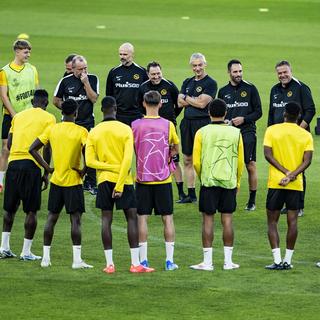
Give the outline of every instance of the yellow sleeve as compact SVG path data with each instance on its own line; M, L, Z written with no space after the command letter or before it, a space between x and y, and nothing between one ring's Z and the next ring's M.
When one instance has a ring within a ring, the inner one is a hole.
M192 153L193 159L193 165L196 172L200 180L201 174L201 155L202 139L201 130L198 130L196 133L194 141L193 154Z
M176 129L173 123L170 120L169 136L169 143L171 144L175 144L175 145L179 144L179 138L177 134Z
M96 155L94 140L93 142L91 131L88 135L86 142L85 153L85 157L86 165L91 168L101 170L109 171L117 173L119 171L120 167L119 165L112 164L107 164L104 162L98 160L97 157L97 153Z
M53 126L48 126L44 131L38 138L44 145L47 145L50 139L49 140L50 136L51 130Z
M240 186L240 183L243 170L244 166L244 150L242 136L240 133L240 137L238 147L238 162L237 179L237 188L241 187Z
M307 144L305 148L305 151L314 151L313 139L311 134L309 134L309 138Z
M8 86L6 75L4 70L0 70L0 86Z
M123 192L124 184L127 177L131 169L133 155L134 149L133 134L131 130L129 131L125 141L124 142L124 157L122 161L118 178L118 180L114 189L118 192Z
M266 131L264 137L263 145L268 147L272 147L272 141L270 133L270 128L272 127L268 127Z

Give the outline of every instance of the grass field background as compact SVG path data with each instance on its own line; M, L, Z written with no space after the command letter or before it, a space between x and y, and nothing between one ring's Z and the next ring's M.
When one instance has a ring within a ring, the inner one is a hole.
M241 191L238 198L238 209L234 216L235 234L234 261L241 265L241 269L229 272L222 271L223 251L219 214L216 219L214 250L215 272L195 272L187 267L202 260L201 221L196 204L175 205L176 242L175 259L180 269L172 273L164 271L165 252L160 219L151 217L149 232L149 260L157 271L153 274L133 275L128 272L130 261L123 214L116 211L113 224L114 259L118 272L110 277L102 272L105 262L100 236L100 218L91 195L86 194L86 213L83 218L83 258L96 267L91 270L72 271L71 266L72 253L68 217L63 212L57 226L51 252L52 267L43 271L37 263L28 263L12 260L0 261L0 319L7 319L268 319L319 319L320 269L315 268L315 262L320 259L319 174L320 160L317 150L320 144L319 137L314 136L316 149L313 162L307 173L308 184L305 217L299 219L299 236L293 260L294 270L287 272L267 272L263 267L273 261L266 234L265 206L267 166L262 153L262 140L266 125L270 89L277 81L274 66L277 61L287 59L292 63L294 76L311 86L315 103L319 104L320 1L233 1L141 1L87 1L70 2L58 0L54 2L3 0L0 6L0 65L4 65L13 59L12 44L18 33L28 33L33 47L30 61L38 68L41 86L47 89L51 96L64 71L64 59L69 53L76 52L87 57L89 71L98 75L100 82L100 98L105 95L105 80L109 69L118 64L118 46L127 40L135 45L135 62L145 66L150 60L157 60L162 64L164 76L180 87L184 79L192 75L188 62L192 52L201 52L206 55L209 75L216 79L220 88L228 82L226 64L232 57L242 60L245 79L254 83L260 92L264 114L257 124L258 144L257 159L259 182L256 211L248 214L243 209L247 199L247 174L243 175ZM19 255L23 239L23 213L18 211L12 234L11 249ZM42 235L46 216L47 194L45 192L33 248L34 253L42 254ZM281 216L281 248L285 248L285 218ZM95 107L97 122L101 119L99 101ZM51 105L48 110L59 116L57 110ZM260 12L258 8L268 8L269 12ZM314 133L315 119L311 125Z

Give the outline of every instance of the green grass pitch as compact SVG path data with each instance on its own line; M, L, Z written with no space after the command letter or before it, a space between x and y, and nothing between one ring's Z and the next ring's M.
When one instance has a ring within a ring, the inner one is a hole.
M243 210L248 196L247 173L243 174L241 191L238 197L238 209L234 216L235 237L234 260L242 268L230 272L222 271L223 253L219 215L216 219L214 250L215 271L211 273L191 271L188 266L201 261L201 221L196 204L175 205L176 244L175 260L181 269L171 273L164 271L165 250L160 219L151 217L149 232L149 260L157 271L153 274L133 275L128 272L130 260L125 230L125 221L122 212L115 212L113 226L114 256L117 272L111 276L101 273L105 263L100 236L100 217L91 195L86 195L87 212L83 218L83 256L87 262L94 265L94 269L74 271L70 268L72 256L69 220L63 212L57 225L51 252L52 267L43 271L38 263L28 263L12 260L0 261L0 319L223 319L319 319L320 269L315 268L315 262L320 259L319 172L320 162L317 150L320 145L319 138L314 136L316 149L312 165L307 172L308 186L306 200L305 216L299 219L299 235L293 260L294 269L288 272L269 272L263 267L273 260L267 239L265 209L267 166L262 153L262 140L266 124L270 87L277 82L274 66L277 61L287 59L292 63L294 76L311 86L316 105L320 103L319 92L320 0L291 0L239 1L205 0L195 1L101 0L72 2L59 0L46 2L37 0L2 0L0 6L0 66L8 63L13 57L11 46L17 35L23 32L29 34L33 47L31 61L38 68L41 86L47 89L51 95L64 70L63 60L67 54L74 52L87 56L89 71L100 77L100 97L104 96L106 75L110 68L118 64L117 49L122 42L129 41L135 45L135 61L143 66L155 59L162 63L164 76L173 81L180 87L184 79L192 74L187 62L192 52L201 52L207 56L209 74L217 80L219 87L227 83L226 63L233 57L242 60L245 79L254 83L259 90L263 104L264 117L257 123L258 145L257 160L259 180L256 211L248 214ZM19 210L12 233L11 248L19 255L22 246L24 214ZM47 192L45 193L33 247L35 254L42 254L42 236L46 215ZM285 247L285 218L281 217L281 248ZM97 123L101 118L98 102L95 107ZM57 110L51 105L48 109L59 117ZM261 12L258 8L268 8L268 12ZM314 132L315 119L311 125Z

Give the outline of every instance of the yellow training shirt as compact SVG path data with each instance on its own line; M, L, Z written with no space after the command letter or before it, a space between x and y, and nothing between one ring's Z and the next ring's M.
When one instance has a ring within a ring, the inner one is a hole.
M6 86L8 87L7 77L5 72L4 70L0 70L0 86ZM25 66L23 65L18 65L16 64L12 61L9 65L10 68L18 73L23 70ZM37 70L33 65L29 65L33 68L35 77L35 84L37 88L39 85L39 78ZM10 114L4 106L3 110L4 114ZM9 89L10 91L10 88ZM14 109L14 106L13 107Z
M285 168L293 172L303 161L304 151L314 151L312 135L307 131L296 124L286 122L279 124L273 125L267 128L264 138L264 146L272 148L273 157ZM292 181L286 186L280 186L279 183L285 175L277 169L271 165L269 166L268 188L281 189L288 189L292 190L303 191L303 183L302 174L298 175L296 180Z
M119 192L123 192L124 184L132 186L133 182L131 171L131 167L133 154L133 136L131 128L127 125L115 120L105 120L89 131L86 147L86 162L87 166L92 168L97 169L97 179L99 184L105 181L116 183L115 190Z
M10 131L8 132L12 134L12 143L8 162L9 161L28 159L33 160L40 168L40 166L31 155L29 152L29 148L36 138L43 133L45 129L49 128L57 122L54 116L41 108L38 107L25 110L15 115L12 120Z
M86 129L72 122L61 122L47 129L38 137L41 142L46 145L46 144L50 143L52 150L52 155L54 170L50 182L63 187L73 186L82 184L82 180L77 172L73 168L81 169L81 158L82 150L85 145L88 133Z

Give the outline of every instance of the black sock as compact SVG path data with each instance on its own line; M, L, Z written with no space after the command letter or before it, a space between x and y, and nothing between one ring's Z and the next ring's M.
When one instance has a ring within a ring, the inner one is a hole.
M195 188L189 188L188 186L188 196L192 198L196 198Z
M183 188L183 182L176 182L176 183L178 190L179 195L182 195L184 193Z
M255 204L256 196L256 190L250 190L249 203L250 204Z

